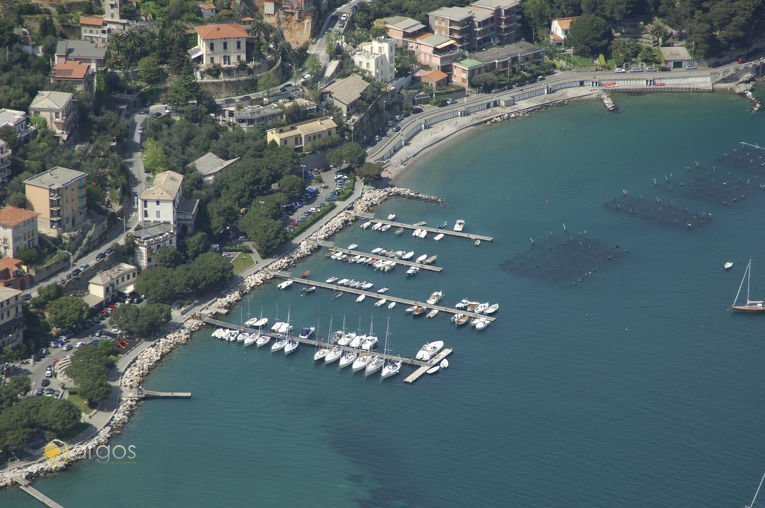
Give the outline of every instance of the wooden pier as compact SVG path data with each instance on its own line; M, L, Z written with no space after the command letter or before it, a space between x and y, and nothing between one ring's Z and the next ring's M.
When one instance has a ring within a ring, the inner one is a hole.
M374 223L388 224L395 227L413 230L419 229L427 231L436 235L440 233L446 236L450 236L490 242L493 241L493 237L464 232L460 232L445 228L441 229L435 227L421 226L383 219L375 218L373 214L359 214L358 217L368 220Z
M416 267L423 270L427 270L435 272L440 272L444 269L442 267L429 264L419 263L415 261L405 260L398 258L383 256L379 254L370 253L338 247L330 244L329 246L325 245L330 251L339 252L350 255L358 255L364 257L394 262L404 266Z
M65 508L61 504L53 500L31 485L30 481L20 478L15 478L16 482L22 490L34 498L41 503L50 508Z
M327 283L294 276L286 272L276 272L277 276L300 284L319 287L339 292L345 292L360 295L365 295L375 300L385 298L390 302L400 303L409 306L420 306L429 309L436 309L442 312L453 314L463 314L472 318L482 318L492 323L496 318L494 317L467 311L466 309L459 309L403 298L397 297L387 294L379 294L373 291L370 291Z
M415 382L431 368L436 365L437 365L444 359L450 355L454 351L450 348L445 348L434 357L428 364L421 367L417 369L404 379L404 382L411 384Z
M317 339L304 339L297 336L290 336L289 339L297 341L308 346L330 348L339 347L345 352L353 352L361 354L373 354L387 360L393 360L422 369L426 371L435 365L435 360L423 361L403 356L383 353L376 351L366 351L348 346L343 346L336 344L329 344L328 342ZM244 325L240 326L210 318L203 318L204 323L214 326L234 330L240 330L248 332L258 332L257 329ZM284 335L270 332L262 329L260 333L273 339L280 338L284 338ZM449 349L447 354L442 357L444 358L452 353L452 349ZM445 349L440 353L444 353L448 349ZM440 358L440 354L435 357Z

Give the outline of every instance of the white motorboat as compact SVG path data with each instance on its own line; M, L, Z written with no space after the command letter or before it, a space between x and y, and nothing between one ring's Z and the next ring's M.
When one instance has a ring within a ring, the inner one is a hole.
M284 338L278 338L271 346L271 350L272 352L276 352L284 349L288 341Z
M333 276L326 279L326 283L333 283L337 281L338 279L338 278Z
M244 322L244 325L249 326L253 326L255 322L260 318L256 317L253 317Z
M413 266L409 268L408 268L406 272L406 274L408 277L412 277L418 274L420 270L420 268Z
M352 372L356 372L360 370L365 369L369 363L372 359L372 355L366 354L360 354L352 364Z
M421 230L418 228L412 232L412 236L417 237L419 237L419 234Z
M387 303L387 299L386 298L382 298L375 302L375 307L381 307Z
M453 228L454 231L458 232L462 232L463 230L465 225L465 221L462 219L458 219L460 220L457 220Z
M366 336L361 345L361 349L365 351L372 351L378 342L378 338L376 336L368 335L370 336Z
M359 303L363 302L366 297L366 295L362 294L358 296L355 301L357 302L355 303Z
M299 335L299 338L303 339L307 339L311 337L315 332L315 327L311 326L307 327L303 327Z
M499 304L495 302L495 304L489 306L483 313L485 315L491 315L495 313L499 308Z
M404 260L408 260L410 259L414 256L414 252L412 251L408 251L400 258Z
M428 255L427 254L423 254L419 256L418 256L415 261L418 263L421 263L427 259Z
M491 305L487 302L485 303L480 303L476 308L474 312L478 314L481 314L485 312L490 306Z
M345 352L341 357L339 363L339 368L344 368L352 364L357 358L358 354L354 352Z
M357 335L353 332L346 333L342 332L338 332L336 335L336 341L338 345L343 346L348 346L352 341L355 337Z
M349 280L350 279L345 278L338 280L337 284L341 286L345 286L348 284Z
M447 369L449 366L449 362L446 358L442 360L439 365L440 365L441 369Z
M294 340L288 340L284 348L284 355L288 355L292 353L297 349L300 344L298 341Z
M250 333L248 337L244 340L244 346L249 346L255 344L260 335L259 333Z
M366 229L370 227L372 223L371 221L366 221L368 222L364 222L360 227L363 229Z
M416 307L414 306L410 306L405 309L405 313L409 314L413 312L414 311Z
M426 301L428 304L433 305L437 304L441 300L443 296L443 292L441 291L435 291L430 295Z
M489 326L490 322L490 321L486 319L481 318L479 319L474 320L473 325L476 330L483 330Z
M442 233L438 233L433 239L436 241L440 241L444 236L444 234Z
M396 303L395 301L391 301L388 305L387 307L390 311L391 310L396 307Z
M418 238L423 239L424 239L427 237L428 233L428 231L424 229L421 229L419 235L418 233Z
M328 364L332 363L340 358L343 353L343 349L337 345L329 353L328 352L324 358L325 363Z
M379 294L383 294L388 292L390 288L384 287L377 290L378 295Z
M401 365L401 361L387 361L382 369L381 376L382 380L396 375L400 372Z
M431 375L435 374L440 370L440 366L439 365L435 365L426 371L427 374Z
M354 243L349 245L348 245L347 249L350 250L354 250L358 248L358 245Z
M476 239L474 243L475 246L480 246L481 242L481 240L480 239Z
M426 317L430 319L431 319L437 316L439 312L439 310L437 309L432 309L427 315Z
M244 342L244 341L249 335L249 334L245 332L242 332L238 334L236 338L236 342Z
M463 326L468 323L470 319L469 316L468 316L464 314L460 313L458 314L457 314L452 317L452 321L455 325L455 326L459 327Z
M389 220L392 221L396 219L396 214L392 213L387 216L388 221Z
M348 345L353 348L360 348L362 343L366 337L367 336L356 334L353 338Z
M374 374L382 368L384 364L384 359L376 355L372 355L373 357L368 363L365 369L365 376L368 376Z
M371 289L374 285L374 283L365 281L361 284L361 288L365 290Z
M269 319L267 318L261 318L254 322L252 326L255 328L261 328L267 326Z
M279 333L279 329L281 328L284 323L282 322L276 321L271 327L271 332L278 333Z
M428 361L436 355L444 346L444 342L440 340L427 343L423 345L416 355L416 359L423 361Z
M380 231L378 230L382 227L382 223L374 223L371 229L375 231Z
M728 270L730 270L734 265L732 261L726 261L723 266L723 269L727 271Z
M259 348L267 344L271 339L271 337L267 335L260 335L256 340L256 347Z
M384 250L380 247L375 247L377 248L372 249L371 253L373 254L377 254Z
M384 224L380 229L381 232L383 232L387 231L392 227L391 224Z
M285 280L276 287L281 290L285 290L292 286L293 282L292 280Z

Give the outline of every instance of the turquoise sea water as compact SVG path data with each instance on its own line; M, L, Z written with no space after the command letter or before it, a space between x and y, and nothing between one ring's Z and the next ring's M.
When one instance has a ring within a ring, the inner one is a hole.
M731 207L695 202L655 190L652 180L698 162L707 163L742 140L765 143L765 117L747 114L747 103L733 96L654 96L616 98L622 112L607 115L598 103L578 103L518 121L476 131L447 147L442 147L400 178L400 184L447 198L445 207L401 199L384 204L376 214L397 213L401 220L434 224L464 218L470 231L493 235L497 240L474 247L471 242L447 238L439 242L351 228L338 235L336 243L405 248L436 255L446 270L406 279L400 267L387 275L314 256L296 268L322 280L331 275L366 279L391 288L391 294L421 298L440 288L451 305L464 296L501 303L497 321L483 332L454 329L443 314L432 320L408 318L400 305L393 311L355 304L350 295L333 302L326 291L302 297L294 290L279 293L272 284L251 294L242 313L289 316L297 328L320 319L323 336L329 324L367 330L371 316L381 338L389 315L393 350L412 356L425 341L440 337L455 349L448 370L408 386L402 376L383 382L311 362L312 351L303 348L290 357L213 340L205 329L146 379L146 388L193 391L192 400L146 401L115 444L136 445L137 459L131 464L78 463L67 473L35 482L41 490L68 507L133 506L429 506L662 507L739 506L748 502L765 467L765 441L760 437L765 411L759 391L764 384L762 318L727 313L748 257L753 257L753 296L765 296L765 250L762 221L765 191ZM500 268L500 263L551 232L561 233L563 222L570 232L586 230L589 237L630 250L576 287L516 276ZM712 224L693 232L669 228L605 210L603 202L623 191L653 199L657 195L713 213ZM0 506L36 506L17 490L0 492ZM727 258L737 263L730 273L719 269ZM226 319L240 321L240 307Z

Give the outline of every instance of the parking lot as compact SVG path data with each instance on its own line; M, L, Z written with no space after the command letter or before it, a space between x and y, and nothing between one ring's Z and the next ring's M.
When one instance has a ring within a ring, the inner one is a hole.
M321 172L315 169L312 176L321 178L321 183L315 184L308 188L314 191L307 191L300 200L288 204L284 211L288 214L284 220L289 233L301 225L305 221L318 212L328 202L333 202L337 200L337 195L345 190L350 184L347 172L339 171L335 168L331 168L329 171Z

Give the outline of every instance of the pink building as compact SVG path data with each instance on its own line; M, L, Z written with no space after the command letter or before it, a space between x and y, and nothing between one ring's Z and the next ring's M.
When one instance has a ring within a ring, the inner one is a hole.
M410 40L408 44L408 49L414 52L418 62L423 66L450 74L451 72L452 63L458 60L460 56L460 50L458 44L453 40L443 35L427 33L414 40Z

